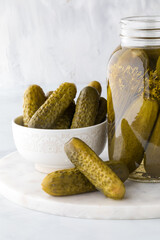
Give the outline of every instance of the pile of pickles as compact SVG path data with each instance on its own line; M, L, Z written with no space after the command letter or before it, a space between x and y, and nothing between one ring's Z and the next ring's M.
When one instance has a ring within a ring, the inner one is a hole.
M106 119L107 109L107 103L106 99L100 96L102 91L101 84L97 81L92 81L86 87L82 89L79 95L75 104L74 98L76 97L77 88L76 88L75 84L66 82L61 84L55 91L49 91L46 95L40 86L36 85L32 85L27 88L24 94L23 103L23 120L24 126L32 128L47 129L67 129L88 127L102 122Z
M89 83L89 85L82 89L75 104L74 99L76 95L76 86L72 83L62 83L57 90L49 92L45 95L41 87L37 85L30 86L24 93L23 112L23 118L24 126L32 128L53 129L60 129L79 128L86 127L101 123L106 119L107 109L107 103L106 99L100 96L102 88L99 82L95 81ZM113 199L123 199L125 192L125 187L123 183L129 176L129 172L126 164L120 161L119 162L111 161L103 162L96 154L85 142L77 138L73 138L65 144L64 149L69 159L75 166L75 168L55 171L47 175L42 182L42 189L47 193L54 196L64 196L96 191L97 190L101 191L104 195Z
M147 174L153 177L160 177L160 115L159 111L160 101L160 49L154 48L125 48L119 47L113 54L110 60L108 67L107 103L108 117L108 139L109 159L116 161L123 161L127 166L131 174L141 163L144 158L144 166Z

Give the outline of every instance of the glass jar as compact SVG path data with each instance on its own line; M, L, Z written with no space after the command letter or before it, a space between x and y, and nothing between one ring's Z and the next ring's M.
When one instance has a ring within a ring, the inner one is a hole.
M107 82L107 96L108 126L108 144L109 160L120 160L126 163L130 172L130 178L139 181L160 181L160 115L159 111L160 101L160 16L152 16L148 17L132 17L121 19L121 44L113 53L108 63Z

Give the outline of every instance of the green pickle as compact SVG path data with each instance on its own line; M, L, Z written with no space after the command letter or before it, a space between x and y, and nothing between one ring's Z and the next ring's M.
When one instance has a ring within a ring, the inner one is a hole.
M126 110L135 98L143 94L145 84L146 84L145 80L146 80L148 76L147 69L149 64L149 60L146 54L143 50L137 49L129 49L124 48L119 50L118 60L116 54L111 59L109 63L108 72L108 83L107 100L107 104L110 105L113 100L113 105L115 115L116 113L115 120L115 125L119 124ZM108 118L110 118L110 107L107 107L108 114ZM110 98L112 95L112 99ZM110 89L110 94L109 92Z
M156 70L156 66L158 59L160 55L160 49L155 48L149 49L150 48L146 49L148 48L144 49L144 50L148 57L149 61L149 71L154 71Z
M75 114L74 114L71 126L71 128L80 128L87 127L91 126L95 124L96 117L98 112L99 102L99 94L97 90L94 87L88 86L81 90L76 103L76 105Z
M107 197L114 199L121 199L123 198L125 193L125 189L124 185L118 176L100 159L90 147L81 140L77 138L73 138L68 142L66 143L64 148L67 155L70 160L81 173L94 185L96 189L100 191Z
M160 177L160 113L159 115L156 124L153 131L150 139L145 153L144 162L145 169L147 173L154 177Z
M75 102L73 101L70 105L65 111L62 116L60 116L56 122L51 128L54 129L69 129L71 125L72 120L75 110Z
M158 78L160 78L160 56L159 56L157 61L156 64L156 69Z
M99 94L100 95L101 95L102 89L101 84L97 81L93 81L91 82L87 85L95 88L96 88Z
M96 117L95 124L98 124L102 122L106 119L107 111L107 100L105 98L101 97L100 96L99 104L98 113Z
M96 189L94 185L76 168L72 168L70 169L58 170L47 175L43 180L41 186L42 184L42 189L47 193L54 196L63 196L72 195L90 192L96 191ZM110 167L115 174L120 178L122 182L126 181L129 175L129 173L128 169L124 163L119 161L106 161L105 164Z
M109 135L109 158L113 160L122 160L126 163L128 167L130 172L133 172L140 164L143 158L147 143L157 118L159 107L157 101L153 100L145 99L141 96L136 98L126 111L122 118L121 123L119 127L117 127L116 132L112 139L111 139Z
M30 120L28 124L28 127L35 128L49 129L50 128L55 124L58 119L65 111L69 106L75 97L76 93L76 88L75 84L71 83L64 83L60 85L58 89L53 92L50 96L44 103L35 113Z
M23 120L24 126L28 126L28 124L31 118L34 114L45 101L46 99L45 95L41 87L37 85L32 85L28 87L24 93L23 102Z

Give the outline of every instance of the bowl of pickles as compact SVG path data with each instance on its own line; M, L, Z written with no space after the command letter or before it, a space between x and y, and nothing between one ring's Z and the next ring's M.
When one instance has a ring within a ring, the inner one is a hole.
M70 168L74 166L65 153L64 148L65 143L74 137L76 137L84 141L90 147L94 150L97 155L100 155L104 149L107 138L107 122L106 118L107 114L107 100L101 96L101 86L98 81L91 82L81 90L78 96L76 96L77 88L75 84L66 82L61 84L55 91L51 91L46 94L40 86L34 85L29 86L24 93L23 100L23 115L16 118L12 121L13 136L17 150L21 154L23 158L34 163L35 167L38 171L48 173L57 170Z

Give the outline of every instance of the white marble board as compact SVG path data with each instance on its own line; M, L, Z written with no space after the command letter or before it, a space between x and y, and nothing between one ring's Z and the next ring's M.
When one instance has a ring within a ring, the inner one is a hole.
M137 219L160 218L160 183L140 183L129 181L125 182L126 190L126 194L124 199L119 201L106 198L104 195L99 192L89 193L72 196L60 197L55 197L47 195L41 188L41 183L46 174L44 174L37 172L32 164L27 162L20 156L18 152L8 155L0 160L0 193L8 199L24 207L35 210L57 215L71 217L97 219Z

